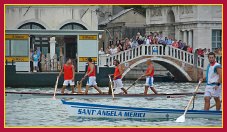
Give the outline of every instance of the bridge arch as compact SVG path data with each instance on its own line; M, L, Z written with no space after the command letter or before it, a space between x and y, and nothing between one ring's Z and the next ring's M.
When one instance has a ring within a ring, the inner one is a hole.
M184 69L172 61L170 61L170 60L158 57L153 57L151 58L144 58L130 65L130 67L125 70L122 76L124 77L128 72L136 66L147 61L149 59L153 60L152 61L157 63L163 66L173 74L177 80L182 81L192 81L192 79Z

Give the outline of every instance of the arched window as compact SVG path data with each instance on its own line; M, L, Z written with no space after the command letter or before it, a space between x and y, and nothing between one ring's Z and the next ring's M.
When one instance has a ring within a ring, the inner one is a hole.
M84 26L80 24L76 23L69 23L64 25L59 29L62 30L86 30L88 29Z
M20 26L18 29L47 29L45 27L40 24L33 22L28 22L30 23L26 23Z

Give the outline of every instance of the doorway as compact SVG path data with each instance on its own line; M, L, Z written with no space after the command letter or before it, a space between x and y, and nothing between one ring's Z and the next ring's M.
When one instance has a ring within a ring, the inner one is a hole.
M77 36L64 36L65 50L65 60L68 60L66 59L71 58L73 62L73 63L75 67L77 63Z

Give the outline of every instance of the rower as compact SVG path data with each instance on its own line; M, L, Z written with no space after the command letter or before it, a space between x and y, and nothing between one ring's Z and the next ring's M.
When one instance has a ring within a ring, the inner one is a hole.
M85 94L88 94L88 91L89 87L93 86L99 93L100 94L102 94L102 91L97 87L96 78L96 71L95 66L92 62L92 60L90 57L86 60L89 60L87 61L88 65L88 68L86 73L84 77L83 78L84 80L87 76L89 77L87 82L86 87Z
M149 58L146 63L148 66L148 67L144 75L141 76L146 77L146 81L145 86L144 95L147 95L148 89L150 87L152 91L156 94L158 94L156 90L154 89L153 85L154 77L153 79L154 73L154 67L151 60Z
M75 83L74 82L74 78L75 74L74 65L72 65L72 60L69 58L64 65L60 72L58 77L60 77L63 71L64 71L64 81L63 86L61 92L63 95L64 93L64 91L67 85L68 87L69 83L72 89L72 93L74 93L74 87Z
M119 90L120 88L123 92L123 93L127 94L127 89L126 91L123 87L122 79L121 81L122 77L123 71L120 65L120 64L119 60L115 59L113 63L115 66L115 70L114 74L109 74L114 76L113 80L114 84L114 91L115 93L120 91Z
M208 59L210 64L208 64L206 75L206 76L200 79L201 82L206 79L207 82L204 95L204 102L205 100L204 106L204 110L209 110L210 108L210 100L213 96L216 104L216 110L219 111L221 107L221 103L220 99L222 92L222 88L221 84L222 80L222 66L218 63L215 60L215 53L211 52L208 55Z

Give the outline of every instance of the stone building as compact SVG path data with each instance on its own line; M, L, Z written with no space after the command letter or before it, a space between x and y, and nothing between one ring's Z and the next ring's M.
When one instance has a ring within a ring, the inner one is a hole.
M117 40L121 40L126 38L126 37L130 39L136 36L137 32L140 32L143 36L145 33L145 25L146 20L145 16L144 16L132 8L128 9L121 9L123 10L116 12L116 10L114 15L110 15L105 19L103 21L99 22L99 29L101 30L105 30L103 38L105 38L100 43L104 42L106 46L109 42L110 41L112 41L112 43L116 43Z
M146 25L147 23L146 32L148 33L152 32L156 32L163 35L161 36L171 37L184 42L193 47L193 49L206 48L214 50L216 48L222 48L222 5L187 5L189 6L184 5L168 6L164 5L162 6L144 6L146 9Z
M55 63L62 65L67 58L72 58L76 65L78 71L84 71L84 67L87 57L93 57L97 62L98 56L98 35L103 32L98 30L98 19L97 15L96 10L99 6L57 6L59 5L51 6L10 6L6 6L5 13L5 18L6 26L5 24L6 38L6 60L9 61L15 60L16 66L17 71L29 71L29 58L31 55L30 50L40 50L43 58L50 60L50 62L45 62L45 65L43 69L48 70L48 66L52 66L55 65L54 68L57 68Z

